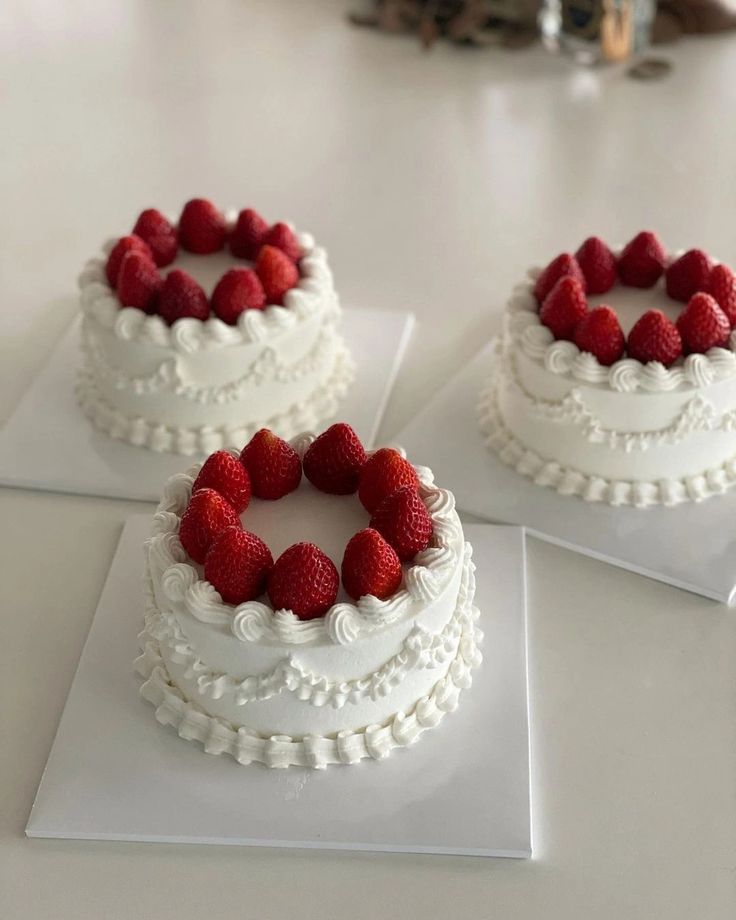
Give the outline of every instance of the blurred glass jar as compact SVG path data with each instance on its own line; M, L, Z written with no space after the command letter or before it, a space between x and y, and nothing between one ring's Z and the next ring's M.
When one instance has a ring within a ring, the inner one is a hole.
M652 26L656 10L656 0L544 0L539 16L539 24L543 42L550 51L571 55L578 62L589 66L610 62L627 62L644 53L649 46Z

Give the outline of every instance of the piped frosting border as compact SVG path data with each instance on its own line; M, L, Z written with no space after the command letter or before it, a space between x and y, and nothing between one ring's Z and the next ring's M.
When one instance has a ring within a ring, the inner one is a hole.
M725 492L736 483L736 455L718 466L697 475L680 479L664 479L657 481L633 481L611 480L590 475L542 457L522 444L504 424L498 405L497 386L497 369L482 389L478 405L478 423L486 444L506 464L538 485L550 488L565 496L577 496L589 502L602 502L617 506L630 506L641 508L662 505L670 507L689 501L697 502Z
M264 342L289 331L321 311L337 316L339 309L325 250L317 246L311 234L296 233L303 254L299 264L300 278L296 286L286 293L283 306L271 305L262 310L245 310L234 327L213 316L204 321L183 317L169 327L160 316L147 315L140 310L129 307L121 308L114 291L107 282L105 271L107 256L117 240L111 239L105 243L101 254L87 262L78 279L81 307L84 315L93 318L104 328L112 331L120 341L142 343L168 348L183 354L191 354L200 350ZM234 213L228 212L228 227L234 223Z
M463 626L457 652L445 676L436 683L430 693L420 698L409 713L397 712L386 723L369 725L359 731L341 731L332 736L306 736L297 739L284 735L263 736L244 727L238 728L222 719L211 716L189 701L173 683L162 658L155 635L155 618L158 614L149 591L147 598L146 626L140 637L142 653L135 663L136 670L144 679L140 689L141 696L154 705L156 717L161 724L173 726L180 738L200 742L207 753L231 755L241 766L259 762L271 768L285 768L293 765L322 769L331 764L354 764L363 759L383 760L394 749L412 744L426 731L438 725L447 713L456 710L461 692L472 685L472 670L483 661L479 646L483 634L474 624L480 613L473 603L475 586L470 546L465 543L461 582L454 615Z
M323 617L304 622L287 610L274 611L269 605L259 601L250 601L234 607L223 602L217 590L201 576L184 551L178 535L181 518L189 502L193 483L200 468L199 463L186 473L178 474L169 479L154 517L151 537L146 544L146 555L152 571L160 574L161 589L172 612L191 616L202 622L229 629L236 638L244 642L285 643L297 646L327 643L344 645L412 614L416 603L427 604L437 598L453 576L465 543L452 492L436 487L431 470L425 467L415 466L419 482L419 493L428 510L433 526L433 535L429 546L415 557L414 563L405 571L402 585L396 593L384 601L367 595L355 603L338 602ZM294 438L290 442L301 458L317 435L306 432Z
M108 402L100 392L91 369L85 366L79 370L76 387L76 398L83 412L96 427L113 438L158 452L172 452L188 456L206 454L238 444L245 444L261 427L268 427L278 431L288 438L306 429L315 427L325 419L334 416L355 377L355 364L345 343L336 336L334 366L327 380L285 412L267 419L252 421L245 425L205 426L197 428L170 425L138 416L127 416Z
M633 393L639 390L651 393L660 393L688 387L698 388L736 376L736 330L732 332L728 348L713 348L704 354L691 354L680 364L667 368L659 362L642 363L632 358L623 358L609 367L601 364L594 355L582 351L573 342L556 340L550 330L541 323L537 302L533 294L534 284L542 270L539 266L528 270L527 280L516 286L507 304L507 332L523 353L549 371L562 377L608 388L618 392Z

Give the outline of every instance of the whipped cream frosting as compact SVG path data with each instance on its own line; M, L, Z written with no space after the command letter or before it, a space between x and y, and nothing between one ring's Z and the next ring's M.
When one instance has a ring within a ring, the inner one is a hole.
M480 632L475 625L473 565L451 493L436 486L430 469L416 466L420 494L433 522L433 535L429 546L404 568L402 586L385 601L368 595L355 602L340 600L322 618L302 622L289 610L275 610L265 601L251 601L237 606L227 605L186 556L177 534L200 465L169 479L153 520L151 535L146 545L147 615L137 669L146 678L140 693L156 706L158 720L174 726L181 736L198 740L211 752L232 754L240 763L260 762L270 766L306 765L316 767L386 756L394 747L407 745L456 706L459 690L470 685L470 670L480 664ZM301 434L290 442L302 457L315 435ZM311 495L313 488L305 482L299 487Z
M105 277L106 257L115 240L106 242L101 255L89 261L80 275L83 362L76 388L78 403L93 423L111 436L152 450L191 454L209 452L229 444L242 443L261 427L271 427L288 437L333 415L354 377L354 366L339 330L341 312L325 252L309 234L296 234L303 252L299 283L284 296L284 304L243 312L233 327L212 316L204 322L185 317L168 326L161 317L132 308L121 308Z
M488 445L502 460L538 484L590 501L643 508L658 504L673 505L710 498L731 488L736 480L736 332L732 333L728 347L687 356L668 368L657 362L642 363L626 356L608 368L570 341L556 341L550 330L541 324L532 287L541 270L535 267L513 292L506 309L503 334L494 351L492 371L481 395L478 410L480 427ZM661 306L653 292L651 307Z

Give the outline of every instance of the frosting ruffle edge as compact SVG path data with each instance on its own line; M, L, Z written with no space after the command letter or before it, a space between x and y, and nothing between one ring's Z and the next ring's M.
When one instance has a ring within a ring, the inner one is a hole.
M180 738L200 742L207 753L231 755L241 766L257 762L271 768L298 766L323 769L332 764L354 764L364 759L381 760L395 749L412 744L427 730L438 725L447 713L456 709L461 692L472 685L472 670L483 661L479 646L483 635L474 624L480 613L474 605L473 564L468 546L465 555L462 578L454 615L464 623L457 653L446 674L434 686L430 693L420 698L409 713L397 712L386 723L370 725L356 731L341 731L332 736L305 736L297 739L284 735L264 736L243 727L238 728L222 719L211 716L186 698L173 683L160 654L157 641L146 628L141 635L142 654L136 659L135 668L144 679L140 689L141 696L154 705L156 718L161 724L173 726Z

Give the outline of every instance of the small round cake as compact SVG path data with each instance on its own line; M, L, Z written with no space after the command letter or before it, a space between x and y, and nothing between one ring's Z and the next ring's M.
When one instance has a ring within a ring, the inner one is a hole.
M261 763L269 767L346 765L384 758L394 750L411 744L457 706L461 691L471 686L471 671L481 662L473 564L451 493L436 486L429 469L411 465L400 450L385 448L366 454L351 427L339 422L319 436L304 433L287 443L268 430L259 430L241 452L218 451L185 474L176 475L166 484L146 547L146 614L137 669L144 679L140 694L155 706L157 721L173 727L181 738L200 742L208 754L230 753L240 764Z
M152 209L142 212L130 235L106 242L101 255L89 261L80 276L83 362L77 385L78 403L94 425L113 437L149 449L189 455L207 453L227 445L243 443L265 425L288 438L334 414L353 377L353 363L339 331L340 309L325 251L308 234L294 232L286 223L269 224L252 209L223 214L204 198L187 202L177 222Z
M479 420L488 445L505 462L536 483L585 500L641 508L697 501L722 493L736 481L736 336L731 330L736 320L736 275L697 248L669 257L654 233L641 232L626 246L611 250L596 236L585 241L575 255L562 253L544 269L531 269L527 280L515 289L506 309L503 332L494 359L494 371L480 398Z

